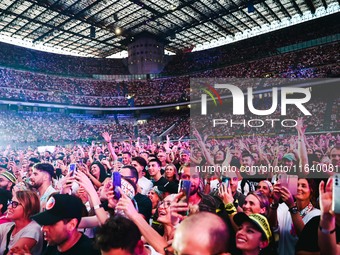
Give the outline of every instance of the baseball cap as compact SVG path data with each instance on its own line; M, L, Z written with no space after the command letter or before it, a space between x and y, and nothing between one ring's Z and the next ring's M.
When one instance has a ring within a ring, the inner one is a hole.
M13 175L14 174L8 171L5 171L1 173L0 172L0 176L3 176L4 177L13 183L16 183L17 180L16 177Z
M285 159L291 161L296 161L295 155L291 153L288 153L284 155L282 159Z
M271 229L270 231L270 226L266 217L260 214L250 214L248 217L245 213L241 212L240 212L233 216L234 223L235 222L239 227L242 223L247 222L249 222L255 225L255 226L259 231L263 233L267 240L270 241L272 234Z
M46 211L33 215L31 218L41 225L52 225L61 220L66 219L77 218L79 221L82 216L82 212L83 204L80 198L72 195L64 194L55 194L50 197L46 204Z

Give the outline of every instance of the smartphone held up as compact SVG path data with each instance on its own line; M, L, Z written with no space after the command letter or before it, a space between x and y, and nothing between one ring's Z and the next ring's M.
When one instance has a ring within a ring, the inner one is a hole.
M114 191L114 196L116 200L120 199L121 195L119 189L118 191L118 187L121 188L121 174L118 172L112 172L112 183Z
M333 178L332 201L332 211L337 214L340 214L340 195L339 197L340 189L340 174L336 174L331 178Z
M189 180L180 180L179 184L179 188L178 193L182 192L183 194L183 196L181 200L182 201L186 203L190 202L189 201L191 185L191 181Z
M70 176L73 176L75 171L77 170L77 164L75 163L71 163L68 167L68 172L71 173Z

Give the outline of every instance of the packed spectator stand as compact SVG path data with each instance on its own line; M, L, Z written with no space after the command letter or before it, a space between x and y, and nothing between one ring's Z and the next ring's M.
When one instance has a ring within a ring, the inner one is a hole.
M253 254L290 255L311 253L339 255L339 226L335 223L339 215L332 212L333 183L338 181L332 175L340 172L340 133L338 88L324 94L321 87L314 86L311 92L320 96L310 101L307 108L313 116L302 117L297 109L289 109L289 115L298 119L295 128L285 129L279 126L255 128L223 126L213 129L205 125L212 116L189 116L189 108L178 110L149 110L146 122L137 122L145 117L143 111L123 114L111 113L97 115L80 111L46 111L0 110L0 192L1 199L0 222L0 253L25 255L66 253L71 254L99 254L99 250L106 252L120 249L130 254L202 254ZM20 102L51 103L63 106L128 107L173 104L190 101L190 78L230 77L235 78L322 78L339 76L339 41L288 53L279 53L274 50L285 45L329 35L340 29L338 23L325 27L321 22L316 24L314 33L302 34L306 26L301 25L294 30L288 30L279 37L280 32L271 34L272 44L252 48L252 40L236 44L244 50L235 50L234 45L208 51L175 60L166 69L167 74L178 75L180 69L189 71L182 75L143 81L105 81L91 78L91 74L126 74L126 67L117 60L87 60L83 62L76 58L19 49L13 51L13 46L1 44L0 99ZM284 169L297 180L293 185L283 182L286 175L283 171L271 172L265 171L269 168ZM268 108L270 99L257 97L253 101L258 108ZM240 120L229 109L220 118ZM272 85L260 84L255 90L270 89ZM196 238L197 234L209 233L204 240ZM252 116L247 112L242 118L248 119ZM271 117L281 119L276 111ZM232 50L237 53L237 58L231 55ZM134 98L132 105L127 96ZM116 179L121 176L121 186ZM49 244L44 247L43 239ZM184 185L190 185L186 191Z

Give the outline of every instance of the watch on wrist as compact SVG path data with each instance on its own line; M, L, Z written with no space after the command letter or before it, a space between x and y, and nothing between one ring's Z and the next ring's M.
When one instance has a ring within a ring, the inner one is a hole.
M297 206L294 206L290 208L289 211L289 212L293 214L297 214L299 212Z

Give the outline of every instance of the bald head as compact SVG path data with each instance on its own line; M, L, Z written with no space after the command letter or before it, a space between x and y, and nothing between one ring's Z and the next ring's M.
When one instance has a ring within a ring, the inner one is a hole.
M229 232L227 227L221 218L214 214L206 212L202 212L191 216L182 221L176 230L173 242L173 248L180 254L213 254L227 252L228 248Z

